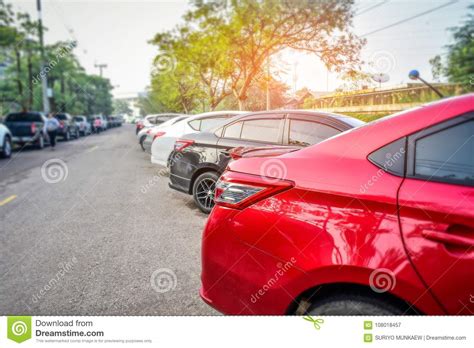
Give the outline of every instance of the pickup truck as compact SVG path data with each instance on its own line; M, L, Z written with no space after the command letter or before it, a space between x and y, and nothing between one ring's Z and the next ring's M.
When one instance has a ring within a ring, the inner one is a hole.
M11 113L6 116L4 124L8 127L12 135L12 143L22 146L25 145L34 145L36 148L41 149L49 142L45 126L46 122L46 117L40 112L28 111L30 112L17 112Z

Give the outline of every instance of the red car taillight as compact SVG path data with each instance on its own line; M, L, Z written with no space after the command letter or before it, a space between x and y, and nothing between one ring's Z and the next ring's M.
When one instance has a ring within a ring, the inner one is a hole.
M153 136L153 140L155 140L157 138L162 136L166 134L166 132L158 132Z
M36 125L37 124L33 123L31 125L31 133L35 134L37 129Z
M236 209L243 209L259 201L287 190L293 187L294 183L288 180L277 180L273 178L267 178L260 176L247 174L236 172L227 171L220 178L216 185L215 194L215 203L218 205Z
M193 140L181 139L177 139L174 146L174 150L177 152L180 152L185 149L185 148L194 144L196 142Z

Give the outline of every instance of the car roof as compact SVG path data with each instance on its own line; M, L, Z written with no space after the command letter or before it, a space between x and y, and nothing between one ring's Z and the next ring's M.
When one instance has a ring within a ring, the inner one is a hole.
M348 116L344 115L320 111L316 110L282 109L277 109L275 110L262 111L252 112L245 112L241 114L235 116L226 121L226 123L217 126L211 129L207 130L207 132L214 132L222 128L231 123L244 118L247 117L262 115L285 114L293 114L321 116L335 119L340 121L350 126L351 128L360 126L366 124L364 121Z
M247 114L250 112L246 111L226 110L222 111L216 111L208 112L190 116L188 120L190 121L214 116L232 115L234 116Z
M302 150L310 152L329 146L335 142L357 144L357 146L352 146L353 149L360 149L365 152L374 150L403 137L408 136L454 117L474 111L474 92L461 96L446 98L381 118L335 136L318 144L310 146ZM304 155L305 151L300 154Z
M174 113L159 113L157 114L153 114L147 115L143 118L147 119L148 118L160 116L165 117L172 117L177 116L184 115L186 114Z

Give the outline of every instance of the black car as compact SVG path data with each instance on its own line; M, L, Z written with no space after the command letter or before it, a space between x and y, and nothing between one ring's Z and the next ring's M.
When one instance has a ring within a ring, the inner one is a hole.
M115 116L107 116L107 120L108 128L113 128L118 126L118 124L117 120Z
M364 122L354 118L341 115L305 110L276 110L249 114L234 117L223 126L208 132L187 135L176 142L175 149L169 159L170 175L170 187L183 192L193 195L196 204L200 210L206 213L210 212L214 204L213 200L215 184L231 159L230 150L239 147L257 147L267 146L290 147L304 147L318 143L328 138L350 129L364 124Z
M75 138L75 139L79 138L80 134L80 130L78 126L76 124L70 114L64 113L57 113L56 115L55 113L55 117L59 122L59 127L57 131L58 136L62 137L65 141L69 141L71 138Z
M46 121L46 117L40 112L28 111L30 112L17 112L11 113L6 116L4 124L9 128L12 134L12 143L22 146L25 145L33 145L40 149L42 149L49 140L45 127Z

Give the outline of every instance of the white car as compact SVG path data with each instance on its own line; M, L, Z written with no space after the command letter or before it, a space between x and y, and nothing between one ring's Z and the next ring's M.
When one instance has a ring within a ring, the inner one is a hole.
M12 153L12 135L10 131L5 125L1 124L0 125L0 157L3 158L10 158Z
M188 117L190 115L180 114L162 114L157 123L157 114L153 115L148 115L141 120L142 124L142 128L137 131L137 139L140 144L144 137L144 136L148 130L154 127L165 125L169 125L169 122L183 116Z
M156 126L149 128L142 129L139 133L139 141L141 146L143 150L149 153L151 152L151 146L155 138L165 133L168 128L176 123L181 121L190 117L189 115L184 115L175 117Z
M214 111L193 116L178 122L166 129L164 133L154 139L151 148L151 162L158 165L167 166L169 157L174 148L175 141L186 134L196 133L210 129L220 125L226 120L231 117L247 113L247 111Z
M145 128L148 127L153 127L162 124L167 121L178 116L182 116L182 114L164 113L160 114L154 114L145 116L143 120L143 125Z

